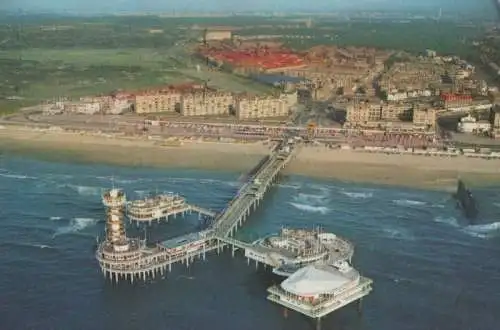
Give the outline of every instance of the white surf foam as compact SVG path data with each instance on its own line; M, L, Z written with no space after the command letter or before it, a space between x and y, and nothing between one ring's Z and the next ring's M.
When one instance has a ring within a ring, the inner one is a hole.
M415 200L401 199L397 199L399 200L393 200L392 202L400 206L419 206L426 205L426 202Z
M49 219L52 221L57 221L62 219L62 217L56 216L51 216Z
M0 173L0 176L7 178L16 179L37 179L36 177L25 175L10 173Z
M393 239L401 240L414 241L415 237L408 231L404 229L400 228L396 228L392 227L393 228L383 228L382 231L385 235L387 237Z
M478 238L486 239L500 235L500 222L489 223L485 224L470 225L461 227L456 218L452 217L436 217L435 221L449 225L456 228L460 228L460 231L470 236Z
M53 236L54 237L61 235L69 234L73 233L78 232L86 228L94 225L98 222L96 219L90 218L75 218L70 220L69 224L66 226L61 227L57 229Z
M463 231L468 234L475 237L480 238L486 239L489 238L494 237L500 234L500 222L495 222L493 223L473 225L470 225L463 228Z
M313 213L317 213L326 214L330 211L329 210L327 207L323 206L316 206L291 202L288 203L297 209L298 209L302 211Z
M54 247L49 245L39 244L33 244L30 246L42 249L54 249Z
M308 203L312 202L313 203L319 203L324 202L327 197L327 195L325 194L312 194L300 193L292 198L294 198L294 200L301 202Z
M373 197L373 193L371 192L357 192L341 191L341 193L348 197L356 199L365 199Z
M436 222L445 224L449 225L453 227L459 227L459 224L456 218L452 217L443 217L439 216L434 219Z
M124 185L131 184L138 182L142 181L141 180L125 179L115 179L114 182L120 185Z
M102 192L103 189L100 187L89 186L71 185L71 184L67 186L76 191L79 195L84 196L100 196Z
M284 189L290 189L297 190L301 188L301 186L299 185L282 184L281 184L278 184L277 186Z

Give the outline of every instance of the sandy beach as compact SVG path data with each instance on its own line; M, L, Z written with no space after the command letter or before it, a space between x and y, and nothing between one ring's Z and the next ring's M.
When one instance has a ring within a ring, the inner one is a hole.
M9 153L28 154L48 160L91 162L130 166L143 166L237 171L243 173L253 167L258 160L269 151L269 147L260 142L249 144L204 142L190 141L178 146L159 145L157 142L145 139L108 137L57 131L38 131L28 128L5 126L0 129L0 151ZM322 147L303 147L284 173L323 178L331 178L349 181L386 184L438 189L454 189L458 175L474 185L500 184L500 161L460 157L448 158L402 155L372 154L341 150L333 150Z

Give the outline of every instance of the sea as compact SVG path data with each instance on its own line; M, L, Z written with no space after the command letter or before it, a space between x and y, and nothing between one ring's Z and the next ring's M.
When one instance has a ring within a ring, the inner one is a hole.
M183 195L192 203L215 210L222 210L238 189L242 173L233 172L139 168L43 161L22 156L3 154L0 161L0 329L74 330L183 329L297 330L316 329L313 321L295 312L284 313L282 308L266 300L266 288L280 280L263 267L257 268L238 253L233 259L230 252L209 255L205 261L198 260L188 268L177 264L166 277L132 284L124 282L115 284L105 280L94 257L96 238L102 237L104 228L104 211L100 198L101 192L113 185L124 189L130 199L157 192L175 192ZM265 201L238 233L238 238L247 241L276 232L283 226L309 228L319 227L350 239L355 245L354 265L364 275L374 280L373 291L363 302L362 314L358 313L354 304L323 318L322 329L403 330L500 330L500 187L478 188L473 191L480 200L481 224L468 225L448 192L443 192L315 179L298 176L282 176L278 184L270 190ZM193 215L138 228L134 225L128 227L128 236L144 236L152 243L200 228L199 218Z

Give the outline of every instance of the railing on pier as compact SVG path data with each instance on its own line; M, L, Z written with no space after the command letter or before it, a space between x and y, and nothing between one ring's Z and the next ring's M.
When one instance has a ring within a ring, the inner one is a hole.
M230 237L222 237L218 238L218 240L223 243L233 246L240 249L247 249L252 247L252 245L248 243L246 243Z
M217 213L213 211L196 205L190 204L189 205L190 210L191 210L197 213L210 217L215 217Z

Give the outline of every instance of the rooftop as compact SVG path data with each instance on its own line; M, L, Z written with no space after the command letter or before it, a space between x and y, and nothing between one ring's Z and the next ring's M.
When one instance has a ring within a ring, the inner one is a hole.
M191 233L181 236L176 237L162 242L160 243L161 247L168 248L168 249L173 248L174 248L198 241L206 238L206 233L204 232L194 232L196 233Z
M292 275L280 284L282 289L298 296L315 296L323 294L331 294L348 284L359 279L359 273L352 268L347 272L342 272L338 269L336 267L324 265L310 265L299 270Z

